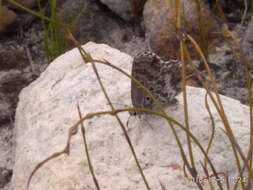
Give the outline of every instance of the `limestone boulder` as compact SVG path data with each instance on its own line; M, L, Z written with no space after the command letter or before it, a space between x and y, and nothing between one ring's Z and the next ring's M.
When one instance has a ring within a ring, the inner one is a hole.
M13 189L25 190L28 178L35 166L49 156L63 149L67 140L69 128L79 120L76 103L79 103L83 115L94 112L110 110L106 100L100 88L91 66L84 63L77 49L73 49L53 61L38 79L22 90L19 103L16 112L15 124L16 148L16 157L12 183ZM196 185L184 176L182 161L178 147L172 132L167 123L161 118L149 115L144 115L140 117L129 116L126 112L119 115L124 124L128 121L128 133L133 144L143 170L151 189L161 189L160 182L168 189L177 189L182 190L197 189ZM139 173L131 152L120 127L113 116L107 115L98 117L84 122L90 156L94 167L95 174L102 189L107 190L128 190L132 189L143 190L145 186ZM82 136L80 130L72 139L70 147L70 156L64 155L50 161L36 172L32 180L30 188L34 190L67 190L96 189L89 171L87 159L85 154ZM187 87L188 96L189 120L192 132L206 149L212 131L211 122L209 115L205 107L205 89ZM226 135L223 131L224 127L218 114L209 100L211 110L215 123L215 131L214 140L209 155L218 172L227 173L232 180L237 171L231 146ZM123 108L131 105L130 96L130 80L118 72L104 65L96 64L103 83L116 108ZM249 142L249 116L248 107L233 99L221 96L226 113L232 129L244 152ZM133 59L128 55L104 44L97 44L90 42L82 47L96 59L105 59L130 74ZM183 98L181 93L177 98L178 102L164 110L179 122L184 124L183 111ZM185 132L175 126L180 140L186 150L188 146ZM203 162L203 156L195 144L193 144L194 156L196 163ZM199 164L197 164L200 174L201 180L205 176ZM223 182L224 188L227 183Z

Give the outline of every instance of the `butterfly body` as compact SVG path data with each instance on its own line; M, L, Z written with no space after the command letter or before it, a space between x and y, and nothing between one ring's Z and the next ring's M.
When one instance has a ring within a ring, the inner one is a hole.
M132 69L132 76L148 89L154 97L159 103L161 105L168 104L174 101L176 96L180 91L180 86L181 88L180 82L181 78L180 71L180 65L179 61L175 60L164 61L158 56L152 52L144 52L137 55L134 59ZM132 80L131 85L131 96L133 107L152 109L155 107L155 103L149 95L145 91Z

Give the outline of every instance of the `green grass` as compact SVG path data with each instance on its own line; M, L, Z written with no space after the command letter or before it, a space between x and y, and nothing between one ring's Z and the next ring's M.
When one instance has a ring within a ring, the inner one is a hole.
M50 0L49 3L49 21L43 20L42 21L43 26L44 30L44 45L48 60L50 62L55 58L65 52L67 48L67 43L65 35L65 31L62 26L59 18L57 12L57 0ZM42 9L40 3L38 3L39 6L42 14Z
M12 4L41 19L42 24L44 33L44 46L47 57L49 62L50 62L55 58L65 52L68 48L67 40L65 34L65 28L67 24L68 23L62 23L59 18L57 12L57 0L52 0L48 1L49 5L49 13L48 17L44 12L45 12L42 8L39 0L37 0L37 4L39 8L39 12L32 10L22 5L14 0L8 0L8 2Z

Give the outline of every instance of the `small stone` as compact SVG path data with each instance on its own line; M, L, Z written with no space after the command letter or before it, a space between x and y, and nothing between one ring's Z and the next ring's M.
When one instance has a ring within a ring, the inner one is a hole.
M123 0L102 0L100 1L104 4L114 12L120 16L122 18L127 21L129 21L133 19L140 14L141 11L143 7L144 3L147 0L140 0L136 1L128 0L129 1Z
M10 182L12 175L12 170L1 167L0 168L0 188L2 188L9 182Z
M8 30L10 26L16 22L17 18L17 16L15 12L11 10L10 11L7 7L3 6L1 7L0 5L0 33L5 32L7 31L5 30Z

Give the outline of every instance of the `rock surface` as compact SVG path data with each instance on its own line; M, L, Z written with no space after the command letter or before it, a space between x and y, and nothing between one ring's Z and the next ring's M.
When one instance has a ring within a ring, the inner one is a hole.
M37 6L38 5L38 1L34 0L16 0L16 2L28 8L33 8Z
M227 45L228 44L225 44L218 49L217 49L215 53L209 55L209 64L212 69L217 82L218 86L219 93L224 95L235 99L240 100L240 102L244 104L248 104L248 91L246 87L247 85L246 80L245 69L244 64L241 64L241 61L237 59L236 58L231 50ZM207 72L204 76L208 76Z
M145 1L147 0L140 0L136 1L130 0L100 0L101 2L107 6L114 12L120 16L122 18L127 21L129 21L135 18L141 11Z
M12 136L13 132L13 123L16 106L18 99L18 95L21 89L35 79L45 68L48 63L47 60L43 37L44 33L41 21L32 15L17 9L4 0L3 2L4 6L8 7L17 14L17 19L10 22L6 25L7 20L4 13L3 17L0 16L0 28L4 25L4 32L0 34L0 146L0 166L9 169L13 169L14 151L13 140ZM81 16L75 26L76 36L81 43L85 43L91 40L100 43L106 43L112 46L125 51L131 54L137 54L145 45L145 39L135 36L134 38L131 26L126 25L124 21L97 0L62 0L58 2L59 4L59 13L62 13L64 21L73 21L76 16ZM0 190L10 190L8 183L7 186ZM49 8L46 3L45 9ZM2 17L4 22L1 24ZM7 162L12 164L5 165ZM66 20L67 18L71 20Z
M28 177L35 166L47 157L63 148L67 139L67 130L79 119L75 104L79 102L83 114L110 109L99 86L91 66L83 63L77 49L73 49L53 61L37 80L22 90L16 114L15 131L17 143L15 164L12 184L14 189L25 190ZM196 185L190 182L184 176L178 147L171 131L164 120L150 115L146 115L141 118L131 117L129 121L129 134L139 158L143 170L152 189L161 189L160 182L169 190L171 186L175 189L183 190L188 189L196 189ZM110 116L101 116L84 123L86 129L88 145L94 169L100 185L104 189L130 189L143 190L145 187L139 174L132 155L116 120ZM63 190L95 189L91 176L88 169L87 161L84 151L83 141L80 132L72 138L70 155L60 157L49 162L35 174L31 184L31 189L42 190L46 189ZM204 105L205 90L188 86L189 111L190 125L194 134L206 148L211 133L211 121ZM214 107L210 105L216 124L216 130L213 144L209 155L219 172L228 172L230 178L237 172L231 148L226 136L222 130L223 126L218 114L214 111ZM110 68L100 64L96 64L102 80L114 104L118 107L125 107L122 105L130 105L130 80ZM247 147L249 136L249 116L248 107L241 104L236 100L221 96L232 129L241 147ZM106 59L130 74L132 60L130 56L108 46L101 44L88 43L82 47L97 59ZM181 93L178 97L178 104L167 108L166 111L179 122L183 123L183 98ZM187 147L185 133L177 128L177 132L184 147ZM194 145L194 154L196 162L203 161L203 157ZM120 117L125 124L129 118L129 113L121 113ZM152 125L152 130L147 124Z
M131 4L130 2L132 1L120 0L101 0L102 4L103 3L116 13L126 20L130 20L133 16L131 8Z
M176 9L175 3L172 3L172 1L156 0L148 0L144 7L143 17L146 30L150 43L150 48L160 56L165 59L174 59L179 57L179 40L180 36L179 32L176 27ZM198 13L195 0L183 0L182 3L184 9L185 19L184 29L188 34L192 35L195 39L199 41L199 28ZM201 13L203 17L203 25L207 28L209 28L209 39L213 37L214 31L218 32L215 20L210 11L204 4L201 8ZM208 48L203 46L203 50Z
M5 168L1 168L0 166L0 188L2 188L10 181L12 174L12 170L7 169Z
M131 38L131 32L122 22L116 14L114 16L108 8L106 9L101 3L97 3L92 0L85 0L87 1L79 0L74 1L70 0L64 0L59 8L59 16L62 21L69 24L73 25L73 31L75 36L80 42L85 43L89 41L96 41L96 42L109 44L119 49L123 46L126 41L125 37L126 38Z
M5 123L13 122L9 120L11 119L13 120L19 93L23 87L27 86L42 70L44 70L46 62L43 58L42 48L38 44L40 43L39 39L40 33L30 30L28 39L25 35L22 42L18 43L14 40L10 40L6 42L0 39L0 102L0 129Z
M245 34L242 42L242 46L244 53L246 53L251 64L251 68L253 65L253 56L252 52L253 48L253 20L253 16L248 24L247 31L246 29Z
M38 76L45 68L46 63L47 63L45 55L43 51L41 42L42 32L39 31L35 23L33 27L24 32L20 32L19 36L12 36L11 32L8 29L7 35L9 36L0 35L0 146L0 167L5 168L7 172L4 172L0 180L0 183L5 186L0 188L2 190L12 190L9 183L11 175L9 175L14 165L15 139L13 136L14 121L15 111L18 100L18 96L22 88L26 86Z
M3 190L10 190L11 182L10 184L12 173L12 169L14 164L14 160L15 144L14 145L15 140L13 135L13 131L11 127L7 126L1 125L0 132L0 142L1 146L0 151L0 189Z
M0 35L3 31L4 32L12 25L16 22L17 18L17 16L15 12L11 10L10 10L5 6L0 6Z

